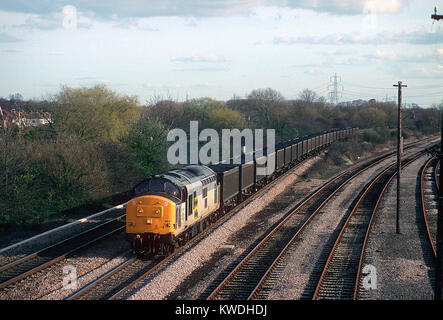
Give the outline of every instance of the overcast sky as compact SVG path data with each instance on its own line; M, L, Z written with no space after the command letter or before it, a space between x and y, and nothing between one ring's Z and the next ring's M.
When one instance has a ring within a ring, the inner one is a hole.
M392 100L397 91L392 85L400 80L409 87L404 89L405 103L417 102L424 107L441 102L443 97L443 21L435 22L430 18L436 5L443 15L443 1L417 0L172 0L91 1L87 0L0 0L0 96L4 97L17 92L28 98L40 99L59 91L61 85L76 87L104 84L120 93L139 96L141 104L156 95L181 100L207 96L215 99L229 100L234 94L243 98L253 89L270 87L279 91L288 99L295 98L302 89L309 88L328 99L331 78L335 73L340 77L343 90L341 101L363 99Z

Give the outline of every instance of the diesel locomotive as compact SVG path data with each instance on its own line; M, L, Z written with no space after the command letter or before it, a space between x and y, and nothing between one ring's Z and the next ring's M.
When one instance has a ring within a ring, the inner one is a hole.
M126 233L134 253L139 257L156 256L166 256L198 234L238 204L294 165L315 154L337 140L342 140L359 133L358 128L348 128L329 131L288 141L277 145L274 152L267 155L268 162L273 156L273 170L256 170L262 166L269 165L254 156L252 161L239 164L191 165L152 176L135 186L132 199L126 203Z

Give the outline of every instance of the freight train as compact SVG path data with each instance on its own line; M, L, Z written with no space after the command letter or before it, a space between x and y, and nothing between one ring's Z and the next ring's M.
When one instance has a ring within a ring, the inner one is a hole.
M154 256L167 256L217 220L226 213L281 174L300 162L326 148L332 143L358 134L358 127L333 130L296 139L278 144L273 152L267 155L268 162L273 156L275 158L266 165L259 157L254 155L253 160L239 164L191 165L152 176L136 185L133 190L132 199L126 203L126 234L134 254L142 258ZM271 170L256 170L270 164L274 164Z

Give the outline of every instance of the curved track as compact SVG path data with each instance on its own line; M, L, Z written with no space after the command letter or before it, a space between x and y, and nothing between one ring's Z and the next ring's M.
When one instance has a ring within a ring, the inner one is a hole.
M376 213L380 204L382 198L388 186L397 173L396 164L393 164L384 170L373 179L365 188L363 193L359 198L356 204L349 215L338 236L324 266L323 270L313 295L313 299L356 299L360 284L360 274L369 233ZM427 151L422 151L402 160L402 166L406 166L414 161Z
M19 281L56 263L104 238L124 230L124 224L118 220L125 216L121 216L117 218L102 224L56 244L15 261L0 267L0 289L3 289ZM131 259L101 277L86 287L68 298L72 299L81 299L87 297L91 297L91 299L111 299L116 298L121 295L143 278L157 269L175 255L175 254L159 262L151 261L136 261L136 259ZM306 219L299 222L308 223L309 217L309 212L313 211L320 206L323 206L329 199L325 192L322 197L317 198L315 205L307 206L303 215ZM231 212L235 211L245 206L262 192L257 192L238 206L234 208ZM293 170L289 170L278 178L274 180L261 190L264 191L271 187L283 177L290 173ZM338 190L338 180L336 180L335 188L330 185L329 194L329 198ZM105 283L111 284L109 289L106 293L101 289L94 289L100 287ZM213 228L209 228L198 235L189 244L190 244ZM221 224L230 214L228 213L213 226ZM351 175L349 170L335 179L338 179ZM184 251L189 246L187 245L176 252L177 253ZM405 149L417 144L422 142L416 142L405 148ZM390 152L382 156L394 155L394 152ZM122 273L125 269L132 272ZM97 290L95 297L92 292ZM304 225L298 227L303 229ZM125 276L116 276L119 275L125 274ZM102 293L97 293L101 290Z
M270 182L265 186L225 214L213 224L203 231L194 237L183 246L179 248L171 255L161 260L157 261L153 260L143 261L133 258L118 266L84 288L65 299L69 300L88 299L107 299L112 300L120 297L132 288L139 282L151 274L172 259L189 248L192 244L229 218L233 213L242 208L258 197L264 192L272 187L282 179L291 173L294 169L298 167L299 163L294 166ZM103 288L108 287L108 289Z
M323 186L302 203L293 211L276 227L241 261L227 275L214 289L210 288L211 291L206 299L250 299L255 298L260 291L264 282L269 278L281 259L292 245L299 237L301 233L314 217L338 191L354 178L369 168L392 155L394 153L390 153L366 162L355 168L346 171Z
M431 214L431 210L436 207L438 208L438 192L436 195L437 185L437 181L435 172L437 171L437 166L439 162L437 162L437 158L434 156L427 161L423 167L420 172L420 187L421 199L425 233L427 234L429 245L432 249L433 254L435 259L437 256L436 243L437 221L437 214ZM426 192L425 181L427 182L428 189L431 193L430 194ZM429 190L429 184L431 184L431 189ZM435 179L430 178L431 174ZM434 163L434 166L431 164Z

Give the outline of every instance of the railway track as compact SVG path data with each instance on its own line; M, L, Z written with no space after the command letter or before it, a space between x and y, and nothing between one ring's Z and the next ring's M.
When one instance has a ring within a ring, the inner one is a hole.
M80 251L105 238L123 231L126 225L120 219L125 216L114 218L95 227L43 249L0 267L0 290L4 289L23 279L32 275L61 261L71 255Z
M123 225L105 235L76 246L75 241L85 236L86 234L90 236L102 227L101 226L88 230L83 233L68 239L8 264L0 267L0 290L12 284L46 268L66 258L67 256L76 252L111 234L124 230L125 226ZM115 298L119 296L128 290L144 277L147 276L176 254L184 250L193 242L208 232L212 228L209 228L204 231L195 237L186 245L174 254L168 257L160 263L153 263L148 266L135 259L131 259L115 268L87 286L87 290L81 290L67 298L70 299L79 299L84 296L89 296L94 298L94 291L99 289L101 283L111 283L109 293L96 293L95 296L104 298L108 297ZM249 203L258 196L262 192L270 188L280 180L291 172L294 168L300 166L297 163L295 166L279 176L253 195L248 198L222 217L213 227L222 223L235 211L240 209ZM115 274L125 275L120 278L120 285L112 285L113 277L111 277ZM125 281L122 279L132 279L132 281ZM139 276L143 273L143 277Z
M177 250L171 255L156 263L150 262L141 263L135 259L131 259L118 266L84 288L66 298L68 300L93 299L107 299L112 300L120 297L143 279L147 277L176 256L187 249L195 242L206 234L212 229L223 223L227 219L235 212L241 209L265 192L289 174L300 165L300 162L270 182L257 192L252 195L228 212L214 224L209 227L202 232L198 234L182 247ZM414 145L420 142L415 142L405 148L410 148ZM102 288L109 287L107 291ZM115 276L119 274L123 276ZM388 154L393 154L393 151Z
M66 298L69 300L76 300L85 299L92 300L117 299L136 285L139 281L148 276L172 259L181 252L185 251L192 243L206 234L212 228L208 228L194 238L183 247L178 249L175 253L158 262L149 261L145 262L141 262L136 259L131 259L118 266L84 288L77 292ZM234 211L239 210L255 198L261 193L258 192L236 207L219 220L213 227L223 223ZM292 170L288 171L262 189L264 191L271 187Z
M106 237L124 230L124 224L117 220L125 216L124 215L110 221L102 224L56 244L0 267L0 290L4 289L23 279L32 275L52 265ZM135 285L136 283L156 270L174 255L168 257L160 262L150 262L131 259L115 268L87 286L69 297L69 299L83 299L89 297L88 299L114 299L120 296ZM235 211L242 208L261 193L259 191L231 211ZM265 191L284 177L293 170L288 171L270 183L261 190ZM230 213L228 213L213 226L221 224L228 217ZM192 242L207 233L212 228L209 228L192 240ZM95 288L104 287L103 283L109 284L109 290L97 289ZM417 143L413 143L404 149L409 148ZM184 251L188 245L177 252ZM391 155L395 152L391 152L385 155ZM129 273L122 270L131 270Z
M395 164L388 167L379 174L365 187L363 192L356 203L343 226L329 254L312 297L314 300L321 299L356 299L360 284L360 274L369 233L377 210L380 204L382 198L388 186L397 173ZM402 160L402 166L406 166L422 156L427 151L423 151Z
M162 264L152 260L146 261L141 260L134 257L126 261L103 275L102 276L85 287L65 299L68 300L110 300L115 299L124 293L125 289L134 284L161 266Z
M251 299L256 297L259 293L265 281L272 276L273 271L291 246L299 237L301 233L313 218L336 193L355 177L379 162L389 157L392 153L380 157L364 163L357 167L347 171L340 175L323 186L307 199L305 200L282 221L253 249L231 270L227 272L223 280L216 286L209 288L206 298L210 300L215 299Z
M437 170L437 166L439 162L436 156L434 156L427 161L420 172L420 188L422 209L424 225L423 227L426 234L429 245L432 249L433 257L437 258L436 242L437 226L438 204L438 195L436 174Z
M295 166L275 179L227 213L214 224L209 227L202 232L198 234L183 246L178 249L172 254L162 260L155 262L151 260L144 262L134 258L128 260L105 274L97 280L92 282L86 287L66 298L68 300L83 300L81 299L101 300L105 299L110 300L118 299L143 279L147 277L181 253L186 251L195 242L216 227L220 225L230 217L235 212L240 210L264 192L269 189L297 168L301 164L296 164ZM105 290L106 286L110 289ZM122 275L121 277L115 275Z

